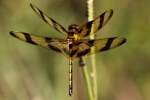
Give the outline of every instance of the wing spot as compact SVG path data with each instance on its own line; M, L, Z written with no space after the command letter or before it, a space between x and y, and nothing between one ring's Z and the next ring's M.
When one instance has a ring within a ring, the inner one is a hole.
M70 54L70 57L72 57L77 53L77 49L73 50L72 50Z
M52 39L53 38L45 37L45 42L49 43Z
M62 51L58 48L51 45L48 45L50 49L51 49L57 52L61 52Z
M87 49L86 49L83 51L77 54L78 58L79 57L83 56L90 52L90 48L89 48Z
M90 21L87 25L86 28L87 26L87 34L84 35L87 36L90 34L93 22L94 21Z
M110 48L110 47L112 43L115 38L109 38L105 46L101 49L100 50L100 51L104 51Z
M102 28L104 20L105 12L104 13L100 15L100 22L98 23L100 23L98 27L98 29Z
M37 45L34 41L33 42L31 36L27 33L23 33L24 37L25 35L26 42L28 42L32 44Z
M10 35L12 35L14 37L18 38L17 35L16 36L12 30L10 33Z
M90 47L94 46L94 41L96 40L92 40L88 41L88 46L90 46Z
M126 42L126 39L124 37L123 41L121 41L119 45L121 45Z

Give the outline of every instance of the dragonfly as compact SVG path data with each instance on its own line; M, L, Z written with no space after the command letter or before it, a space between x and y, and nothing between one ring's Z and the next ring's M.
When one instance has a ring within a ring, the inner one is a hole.
M10 34L11 35L14 37L24 41L31 44L40 46L55 51L64 55L68 57L66 58L69 58L69 96L72 96L73 92L73 60L77 58L79 59L79 63L82 67L84 64L82 57L86 56L87 55L93 54L111 49L119 46L125 43L126 42L126 38L120 37L111 37L99 39L89 39L88 37L92 31L94 35L96 35L95 33L103 27L111 18L113 14L113 9L107 10L95 18L94 20L86 22L84 25L80 26L76 24L72 24L68 26L68 30L66 30L63 26L53 19L47 15L41 10L36 6L32 4L30 4L30 6L37 15L47 24L51 27L52 27L59 32L65 35L65 38L55 38L51 37L34 35L26 32L17 32L11 31Z

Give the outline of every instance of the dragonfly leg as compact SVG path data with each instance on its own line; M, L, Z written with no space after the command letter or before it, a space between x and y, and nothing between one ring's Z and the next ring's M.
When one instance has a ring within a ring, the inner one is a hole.
M79 65L80 67L84 67L85 65L85 64L82 57L79 57Z

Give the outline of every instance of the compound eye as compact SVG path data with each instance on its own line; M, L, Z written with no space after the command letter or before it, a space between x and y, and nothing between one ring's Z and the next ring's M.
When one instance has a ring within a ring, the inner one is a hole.
M72 28L72 26L70 26L69 29L70 31Z
M81 28L78 26L76 26L76 29L79 30Z
M75 27L71 25L70 27L69 25L69 30L71 30L75 28Z

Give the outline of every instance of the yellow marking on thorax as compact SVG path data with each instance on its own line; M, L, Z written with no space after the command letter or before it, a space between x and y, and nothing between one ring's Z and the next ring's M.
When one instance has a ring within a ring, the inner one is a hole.
M80 38L78 34L74 34L74 38L75 40L79 40Z

